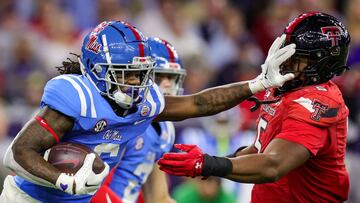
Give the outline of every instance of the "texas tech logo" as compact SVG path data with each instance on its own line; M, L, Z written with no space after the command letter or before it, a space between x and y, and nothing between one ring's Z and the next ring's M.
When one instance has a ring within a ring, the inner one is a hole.
M325 113L328 109L328 105L325 105L316 100L313 100L312 105L312 109L313 107L314 111L311 115L311 119L312 119L316 121L320 121L321 115Z
M321 29L322 33L326 35L328 40L331 40L332 46L338 46L338 42L341 38L341 31L339 27L335 26L330 26L326 27L321 27Z
M102 131L106 128L107 124L106 120L101 120L97 122L94 127L94 131L97 132L97 133Z

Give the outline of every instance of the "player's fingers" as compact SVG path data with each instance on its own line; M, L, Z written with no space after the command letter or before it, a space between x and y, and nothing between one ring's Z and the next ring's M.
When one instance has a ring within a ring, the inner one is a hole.
M286 49L284 49L284 52L276 58L277 63L280 64L281 64L293 55L296 51L294 47L292 46L290 47L289 47Z
M277 37L272 44L268 52L269 55L271 55L275 53L277 49L278 51L279 47L280 49L281 37Z
M196 145L192 145L182 144L175 144L174 147L182 151L188 152L189 151L193 148L197 146Z
M289 73L283 76L284 81L286 81L291 80L295 78L295 75L293 73Z
M185 153L165 153L162 158L168 160L180 160L178 161L189 159L189 155Z
M186 176L186 174L184 172L174 171L170 169L164 167L160 167L160 171L161 170L169 174L179 176Z
M286 35L284 34L282 35L281 36L276 38L276 39L273 43L269 50L269 55L275 54L274 53L278 50L279 50L285 41Z
M96 157L94 153L89 153L91 154L87 154L84 160L84 164L82 165L91 165L91 167Z
M184 165L180 162L179 164L179 161L175 161L171 160L160 159L158 162L158 163L160 166L173 167L178 167Z
M110 169L109 165L105 162L104 163L105 166L104 169L101 173L95 175L98 176L103 177L103 178L107 176L109 173Z
M87 178L85 177L89 176L92 171L92 166L95 159L95 154L93 153L89 153L91 154L87 154L84 160L83 165L77 172L76 175L81 176L83 177L81 178Z
M101 173L97 174L94 173L93 176L88 182L92 184L93 185L100 185L103 181L105 177L109 174L109 165L105 162L104 161L105 167L104 169Z
M274 53L274 58L277 59L281 56L285 54L291 50L295 50L296 46L295 44L290 44L278 50ZM291 53L290 57L292 55Z

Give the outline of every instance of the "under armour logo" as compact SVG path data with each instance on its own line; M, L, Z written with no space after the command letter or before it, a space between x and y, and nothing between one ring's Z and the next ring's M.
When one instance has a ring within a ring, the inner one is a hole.
M202 165L202 163L198 162L196 162L195 169L201 169Z

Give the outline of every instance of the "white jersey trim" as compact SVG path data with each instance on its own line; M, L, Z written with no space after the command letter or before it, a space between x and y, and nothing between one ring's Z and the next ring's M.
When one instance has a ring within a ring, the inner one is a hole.
M152 96L151 91L150 91L147 96L147 101L150 103L151 109L149 116L150 117L154 116L156 112L156 106L157 106Z
M91 91L85 83L77 77L73 76L71 76L69 77L74 78L80 82L85 88L90 98L91 112L91 118L95 118L97 117L97 113L95 107L93 96L93 95Z
M293 101L298 103L304 107L309 111L312 113L316 112L315 111L315 109L313 107L312 101L310 99L302 97L299 98L295 100L293 100Z
M160 105L160 109L159 114L163 111L165 106L165 102L164 97L159 88L157 85L155 85L153 86L158 98L159 98Z
M166 141L167 142L163 144L162 143L161 148L164 149L169 145L173 145L175 141L175 131L174 124L171 122L168 121L164 122L166 128L165 131L167 131L168 136ZM162 133L164 133L163 130Z
M86 113L87 107L86 99L83 91L79 84L77 83L72 79L69 76L61 75L53 79L63 79L69 81L72 85L77 91L80 99L81 111L81 116L86 117Z

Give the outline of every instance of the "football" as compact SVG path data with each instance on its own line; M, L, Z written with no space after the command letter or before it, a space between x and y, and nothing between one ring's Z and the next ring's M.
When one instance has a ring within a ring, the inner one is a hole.
M91 153L95 153L96 157L93 164L93 171L97 174L103 171L105 167L104 163L98 155L93 151L89 148L84 145L75 143L64 142L56 145L46 151L44 155L44 159L46 160L62 172L70 174L75 174L82 166L85 158L87 154Z

